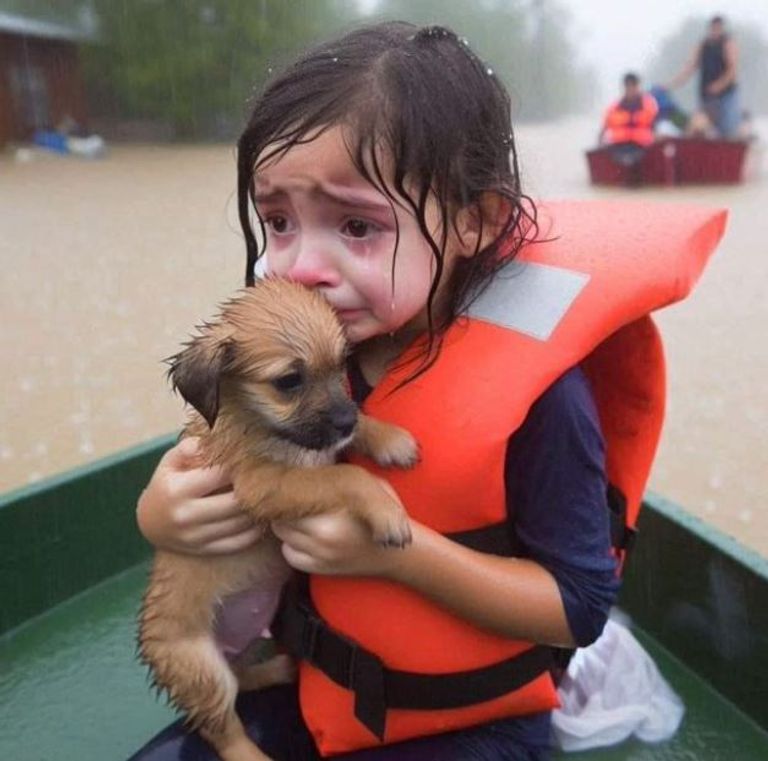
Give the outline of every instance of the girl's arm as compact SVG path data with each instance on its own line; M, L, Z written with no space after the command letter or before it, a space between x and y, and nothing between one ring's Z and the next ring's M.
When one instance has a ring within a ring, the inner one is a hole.
M452 612L476 625L507 637L562 647L572 647L576 644L569 627L559 589L554 577L542 566L530 560L519 558L506 558L478 552L457 544L423 526L415 526L413 547L393 560L391 578L410 587Z
M371 541L368 530L345 513L309 517L296 522L272 524L275 532L284 543L283 552L286 559L295 569L309 573L380 578L404 584L445 608L480 627L513 638L566 647L575 645L569 629L557 583L543 567L530 560L495 556L468 549L412 520L413 542L406 549L380 548Z
M578 368L565 374L534 406L524 424L512 440L507 455L506 480L512 528L528 559L498 557L470 550L412 521L414 543L405 550L377 548L363 529L343 513L274 526L283 541L285 558L296 568L312 573L379 577L403 583L476 625L510 637L561 646L586 645L599 635L618 589L614 560L611 556L602 436L588 381Z

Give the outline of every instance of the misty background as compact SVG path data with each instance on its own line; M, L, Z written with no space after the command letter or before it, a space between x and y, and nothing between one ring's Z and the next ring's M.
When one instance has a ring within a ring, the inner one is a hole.
M600 0L279 0L192 0L182 3L153 0L59 0L0 0L0 11L67 26L80 34L79 54L86 85L90 127L111 139L230 140L236 136L247 112L246 94L263 84L272 69L315 40L375 18L404 19L419 23L442 23L454 28L507 84L512 94L515 122L529 122L600 110L618 94L620 78L628 70L638 71L646 85L666 82L683 65L712 15L722 11L721 5L705 0L650 0L641 5ZM768 113L768 8L764 0L729 0L726 18L740 49L740 79L744 106L756 114ZM691 108L694 103L695 79L679 93L683 107Z

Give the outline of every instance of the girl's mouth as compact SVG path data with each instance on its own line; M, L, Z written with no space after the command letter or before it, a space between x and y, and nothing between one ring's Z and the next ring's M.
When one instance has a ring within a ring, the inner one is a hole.
M335 310L339 320L345 323L353 321L360 318L365 313L365 309L358 308L356 309L337 309Z

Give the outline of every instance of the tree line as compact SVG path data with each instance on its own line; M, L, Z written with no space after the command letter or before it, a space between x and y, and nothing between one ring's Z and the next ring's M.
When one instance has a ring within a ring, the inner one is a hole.
M452 27L508 86L513 100L513 121L544 120L601 106L593 100L598 89L594 70L584 62L571 36L572 18L557 0L189 0L58 0L0 0L0 9L76 26L85 24L96 30L93 40L80 46L91 114L103 121L142 120L164 125L170 135L179 139L231 139L240 130L252 96L276 68L311 43L361 23L382 19L405 19L419 24L438 23ZM733 30L740 44L745 101L756 111L768 111L768 44L755 29L736 25ZM659 45L659 55L646 81L663 81L675 71L705 27L705 19L689 19Z
M80 47L91 115L104 120L149 120L169 126L171 134L180 139L230 138L238 132L247 111L249 96L263 84L270 72L314 41L331 36L355 25L380 19L403 19L423 24L438 23L453 27L506 83L512 95L516 120L552 118L582 108L595 88L591 72L577 61L576 51L568 37L570 20L554 0L387 0L361 2L354 0L184 0L61 0L54 4L41 0L0 0L0 8L75 26L87 20L97 29L94 41Z

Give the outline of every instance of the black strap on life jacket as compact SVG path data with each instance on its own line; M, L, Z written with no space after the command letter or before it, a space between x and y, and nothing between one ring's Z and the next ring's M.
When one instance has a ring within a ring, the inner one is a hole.
M535 646L516 656L478 669L442 674L425 674L388 669L377 656L327 625L315 609L309 595L307 576L299 575L287 588L276 619L271 628L274 636L294 657L305 660L320 670L337 684L354 692L354 712L357 719L381 740L385 735L387 709L434 710L459 708L490 700L517 690L553 667L552 647ZM448 535L452 539L472 548L495 554L508 556L513 554L514 541L505 522L485 528Z
M452 540L469 548L490 554L511 557L523 554L520 550L520 543L506 520L502 522L478 529L446 535ZM634 545L639 530L627 525L627 501L622 491L613 484L609 482L606 493L609 516L611 545L617 550L629 551Z
M535 646L519 655L478 669L434 675L388 669L377 656L328 626L317 613L306 591L305 582L291 584L272 628L275 638L295 657L309 662L337 684L354 693L354 711L356 718L378 738L383 741L386 727L386 713L388 709L434 710L458 708L493 699L518 689L548 670L552 664L551 648Z
M287 587L280 608L271 628L274 636L294 657L308 662L337 684L354 693L354 711L356 718L378 738L384 739L387 709L434 710L459 708L494 699L519 689L547 671L556 676L564 670L573 651L537 645L516 656L478 669L442 674L424 674L390 669L374 654L332 628L320 617L309 596L307 576L299 574ZM475 550L507 557L520 554L518 542L506 520L488 527L447 535L450 539ZM626 500L618 488L609 484L608 495L612 542L617 549L626 550L632 545L636 531L626 526Z
M627 502L626 498L619 488L609 483L607 489L607 501L609 512L611 539L612 545L616 550L626 552L630 550L636 541L637 529L629 526L627 522Z

